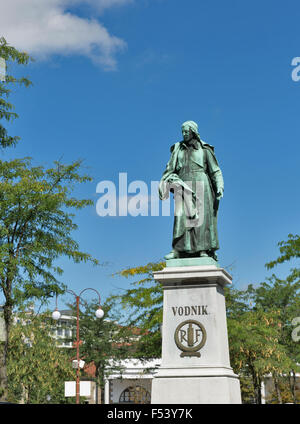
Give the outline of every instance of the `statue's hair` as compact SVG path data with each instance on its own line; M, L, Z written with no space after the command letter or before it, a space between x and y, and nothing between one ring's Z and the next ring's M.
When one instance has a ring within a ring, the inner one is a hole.
M187 125L192 131L199 140L200 140L200 135L198 131L198 126L196 122L189 120L190 121L186 121L182 124L181 128L182 127Z

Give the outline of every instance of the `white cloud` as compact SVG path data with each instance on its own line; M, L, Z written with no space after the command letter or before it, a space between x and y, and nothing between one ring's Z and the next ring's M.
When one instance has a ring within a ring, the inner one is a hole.
M115 6L126 4L131 2L134 0L85 0L88 2L96 6L100 9L102 9L114 6L117 5ZM80 1L82 0L77 0Z
M110 34L106 28L95 18L83 18L71 12L72 7L88 4L92 9L94 13L99 13L110 7L129 3L133 0L0 0L0 36L4 36L9 44L17 48L28 52L36 58L45 59L54 54L68 55L74 54L87 56L107 70L113 70L116 66L116 53L127 47L125 41Z

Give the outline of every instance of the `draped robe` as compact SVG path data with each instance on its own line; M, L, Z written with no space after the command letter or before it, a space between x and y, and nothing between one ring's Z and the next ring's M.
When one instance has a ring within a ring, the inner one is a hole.
M175 206L172 247L182 256L186 256L197 253L201 251L206 251L214 253L219 247L217 227L217 221L218 203L216 196L218 192L223 191L224 187L223 176L214 153L214 148L201 140L194 139L187 143L183 141L177 143L171 147L171 156L159 185L159 196L163 200L169 197L169 191L174 193Z

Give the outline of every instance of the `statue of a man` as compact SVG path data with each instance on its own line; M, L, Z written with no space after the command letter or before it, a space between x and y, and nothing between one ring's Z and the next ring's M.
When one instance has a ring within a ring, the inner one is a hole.
M162 200L168 198L169 191L173 192L175 202L172 252L165 256L165 259L206 256L217 258L215 253L219 246L217 230L217 216L219 201L223 196L224 186L223 177L214 153L214 148L199 138L198 125L193 121L187 121L182 124L183 141L178 142L171 147L171 156L159 185L159 195Z

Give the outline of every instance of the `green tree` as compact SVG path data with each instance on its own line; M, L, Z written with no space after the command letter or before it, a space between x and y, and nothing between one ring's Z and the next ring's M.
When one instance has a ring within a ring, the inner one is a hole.
M17 314L18 322L12 328L10 336L10 353L7 366L9 381L8 396L8 400L12 402L22 402L30 404L38 404L49 403L49 395L52 403L69 403L64 396L64 381L75 380L75 373L71 365L70 350L63 348L59 348L57 342L52 335L53 324L49 318L50 312L37 315L23 311Z
M231 363L236 373L239 374L242 402L245 403L252 403L255 399L255 389L253 380L244 362L240 357L241 350L239 349L240 345L239 335L236 326L240 321L241 317L245 315L250 309L252 297L248 290L239 290L232 286L230 287L225 287L224 292L226 300L226 310L230 353Z
M245 377L250 376L253 383L255 403L261 403L261 384L265 375L271 373L275 379L291 367L292 362L283 346L279 344L279 340L281 331L280 318L280 311L275 310L266 312L261 309L253 309L243 313L239 316L232 317L228 317L229 340L231 364L235 372Z
M134 326L140 330L140 336L131 355L140 359L155 358L160 357L161 353L161 331L162 317L163 293L161 284L154 280L153 276L153 272L161 270L165 267L165 262L158 262L156 263L149 263L146 265L133 268L129 268L119 272L118 274L127 278L138 276L143 276L140 279L131 283L132 288L125 290L121 295L112 297L126 314L126 326L133 328Z
M99 263L88 254L80 251L78 243L72 238L72 232L77 228L72 211L81 209L92 204L90 199L78 199L72 195L76 183L83 183L91 180L89 176L80 174L80 162L76 161L70 165L64 165L56 162L54 168L32 167L30 159L17 159L9 162L0 162L0 179L1 183L0 200L0 289L4 296L4 316L6 332L6 341L0 357L0 372L1 386L4 392L7 387L6 362L9 349L9 337L14 306L31 298L45 299L56 294L64 291L65 286L59 279L63 271L60 267L56 266L56 260L64 255L77 263L88 260L97 265Z
M80 348L80 357L88 364L93 364L95 371L95 378L97 386L103 389L105 376L115 370L122 372L119 361L127 358L130 354L132 332L119 324L120 318L120 314L115 309L111 300L107 300L102 306L104 313L104 318L100 319L96 318L95 313L98 306L98 301L85 302L80 311L80 338L83 342Z
M300 257L300 236L298 235L289 234L288 236L288 240L279 242L278 244L280 252L280 256L276 259L267 263L266 266L269 270L270 269L274 268L274 266L284 262L289 261L292 259L295 259Z
M276 386L274 388L268 395L266 401L268 403L274 404L283 403L299 403L300 401L300 393L295 392L294 396L291 389L291 384L290 380L287 376L283 376L278 382ZM279 397L278 393L280 393Z
M2 121L5 120L9 122L18 117L17 113L14 112L14 106L7 100L12 91L11 86L15 85L19 85L28 87L31 83L30 79L23 77L17 78L10 74L13 64L22 65L27 65L32 60L26 52L21 52L9 45L2 36L0 39L0 58L4 59L6 64L6 76L4 81L0 81L0 146L3 148L16 145L19 139L19 136L10 136L6 128L2 125Z
M300 363L300 346L293 340L292 335L293 328L292 323L293 319L300 317L300 299L299 295L300 281L300 267L292 268L286 280L280 280L273 274L268 284L264 283L261 290L258 294L257 302L267 309L271 307L270 298L281 308L283 315L282 330L282 334L279 342L284 345L295 364ZM289 234L287 240L278 243L280 254L278 258L266 264L267 269L271 269L280 264L292 260L297 260L300 256L300 235ZM300 369L296 365L290 370L291 376L288 373L288 386L290 389L294 404L298 402L296 391L296 373L295 369ZM278 400L281 400L280 389L276 390ZM286 382L281 382L282 387L287 387ZM279 383L276 387L280 387Z
M300 279L299 270L294 269L290 275L284 280L278 278L273 274L267 281L262 283L255 291L255 303L257 307L262 308L266 313L275 309L280 310L280 319L278 323L280 327L280 332L278 342L281 347L285 350L286 354L291 360L288 369L287 367L281 375L274 375L275 390L278 402L281 403L283 398L280 392L280 387L284 388L289 387L291 392L291 396L294 402L297 402L296 389L296 372L300 369L298 365L300 362L300 348L299 343L295 343L292 337L292 331L293 329L292 322L294 318L300 315ZM289 385L284 381L288 378Z
M273 402L276 397L276 402L281 403L287 398L286 392L289 387L291 397L295 403L297 402L296 387L296 373L300 360L299 345L293 341L291 334L293 329L292 322L294 318L300 315L300 302L299 298L300 280L300 268L293 268L285 280L277 278L275 274L256 287L249 285L246 291L229 291L226 297L227 303L228 323L231 355L234 368L244 377L251 376L255 393L256 401L260 403L260 383L265 374L271 373L273 378L275 395L272 396ZM269 270L279 264L300 257L300 249L299 236L290 234L287 241L279 242L280 255L277 259L266 264ZM247 340L247 335L249 324L251 329ZM260 357L259 362L254 358ZM263 342L264 349L260 343ZM273 353L269 357L269 352Z

